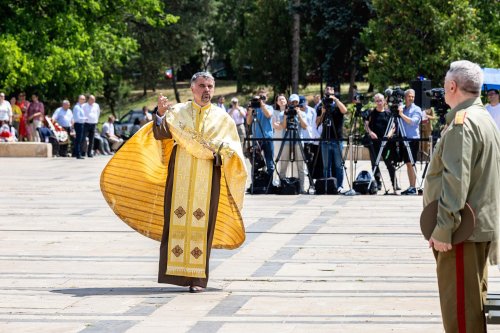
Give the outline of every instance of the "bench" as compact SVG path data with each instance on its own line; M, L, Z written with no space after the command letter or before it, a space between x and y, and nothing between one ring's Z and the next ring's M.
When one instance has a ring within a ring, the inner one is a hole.
M46 158L48 157L52 157L52 145L48 143L36 142L0 142L0 157L42 157Z

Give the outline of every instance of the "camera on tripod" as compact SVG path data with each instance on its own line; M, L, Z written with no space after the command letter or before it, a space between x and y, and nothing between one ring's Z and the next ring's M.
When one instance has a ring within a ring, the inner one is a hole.
M289 105L287 109L285 111L286 118L287 130L293 129L297 129L297 125L296 118L295 118L297 115L297 107L293 105Z
M393 116L398 116L399 114L399 106L403 104L404 98L404 91L399 87L394 87L393 89L389 88L385 90L385 96L387 97L387 101L389 108L389 109Z
M426 90L425 92L426 96L427 96L431 98L431 107L433 107L435 111L438 116L444 116L447 112L450 107L446 104L445 99L445 92L444 88L432 88L434 89Z

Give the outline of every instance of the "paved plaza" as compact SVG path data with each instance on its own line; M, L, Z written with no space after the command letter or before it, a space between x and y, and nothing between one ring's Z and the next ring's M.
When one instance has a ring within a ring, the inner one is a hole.
M434 259L419 231L418 222L422 204L420 196L301 196L247 195L243 212L248 238L242 247L234 251L214 250L211 261L209 288L203 294L188 294L184 288L157 283L159 243L140 235L118 219L104 201L99 188L100 172L110 158L97 157L83 160L55 158L0 158L2 177L0 198L0 332L128 332L251 333L342 332L442 332ZM500 292L500 273L496 267L490 267L489 291ZM490 331L500 332L498 328L490 327Z

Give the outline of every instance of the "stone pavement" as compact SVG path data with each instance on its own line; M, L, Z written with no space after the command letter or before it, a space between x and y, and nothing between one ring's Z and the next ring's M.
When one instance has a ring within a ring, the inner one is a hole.
M2 177L0 197L0 332L187 332L191 333L268 332L442 332L433 256L419 233L418 218L421 208L421 197L387 196L246 196L244 213L247 230L247 241L240 249L232 251L214 250L211 262L211 277L207 293L189 295L184 288L156 283L159 244L131 230L112 213L100 194L99 176L108 159L103 156L92 159L20 159L0 158ZM490 267L490 290L500 292L500 274L496 267ZM490 331L500 331L492 326Z

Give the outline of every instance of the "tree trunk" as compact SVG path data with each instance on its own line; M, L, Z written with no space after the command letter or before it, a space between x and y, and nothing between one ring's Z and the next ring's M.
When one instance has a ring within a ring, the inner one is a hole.
M236 81L237 85L236 90L237 88L236 93L242 93L243 91L243 82L242 78L243 74L242 75L243 71L241 66L239 66L236 73Z
M354 96L353 91L354 88L353 87L355 83L355 79L357 74L356 66L354 62L352 62L351 65L350 76L349 95L349 101L352 101Z
M175 68L176 67L172 66L172 84L174 91L175 96L177 103L179 103L181 102L179 93L176 82L176 75Z
M322 99L324 97L323 84L323 70L321 64L319 68L320 78L320 93Z
M300 16L299 12L300 4L300 0L293 0L292 8L293 14L292 40L292 93L298 93L299 77L299 59L300 37Z

